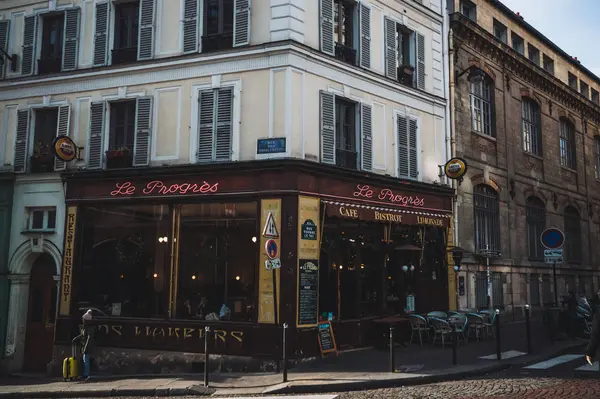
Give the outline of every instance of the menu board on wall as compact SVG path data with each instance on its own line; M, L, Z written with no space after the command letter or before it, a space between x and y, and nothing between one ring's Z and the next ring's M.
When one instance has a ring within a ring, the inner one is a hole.
M320 229L320 199L315 197L299 196L298 213L298 261L297 284L297 327L316 327L318 323L319 281Z
M318 321L318 273L319 269L317 260L308 260L300 259L299 274L298 278L299 282L298 291L298 316L297 325L316 325Z

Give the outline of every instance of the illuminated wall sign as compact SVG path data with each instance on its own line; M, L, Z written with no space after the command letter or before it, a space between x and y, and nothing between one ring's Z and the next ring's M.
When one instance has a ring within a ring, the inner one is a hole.
M111 197L124 196L131 196L135 195L139 196L168 195L204 194L210 194L218 192L219 188L219 183L210 183L205 181L197 182L186 182L170 184L166 184L160 180L155 180L149 182L139 190L135 184L129 181L115 184L115 188L110 193Z
M353 192L353 196L355 197L371 199L377 199L381 201L385 201L400 206L425 207L425 200L423 197L415 196L409 196L397 193L389 189L383 189L379 190L373 189L368 185L362 185L358 184L355 191Z
M72 280L75 236L76 232L76 226L77 206L69 206L67 212L67 217L65 229L65 239L63 259L63 263L61 281L60 315L66 316L70 314L70 305L72 289Z

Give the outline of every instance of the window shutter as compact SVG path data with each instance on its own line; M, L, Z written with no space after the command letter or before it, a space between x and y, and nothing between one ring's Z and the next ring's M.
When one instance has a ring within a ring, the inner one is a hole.
M37 35L37 15L32 15L24 17L24 34L23 39L22 62L21 75L32 75L34 71L35 47L35 43Z
M70 129L70 105L58 106L57 131L56 136L68 136ZM54 171L64 171L66 168L66 162L63 161L56 157L54 159Z
M16 139L14 157L14 172L26 172L28 148L30 113L30 109L25 110L19 110L17 115Z
M416 47L417 51L417 87L422 90L425 90L425 39L423 35L419 33L416 33L416 39L417 43Z
M417 142L417 121L413 119L409 119L408 139L409 161L409 168L410 170L409 177L416 179L418 176L418 165Z
M78 52L78 42L80 18L80 8L70 8L65 11L64 32L62 64L62 70L65 71L75 70L77 66Z
M0 20L0 48L1 48L8 52L8 48L10 27L10 20ZM9 64L8 60L4 57L0 57L0 80L5 79L6 68L6 64Z
M102 101L100 102L92 102L90 108L90 126L89 137L88 152L87 169L101 169L103 164L103 141L105 120L106 102Z
M397 130L398 152L398 177L409 177L409 172L410 168L409 163L409 146L408 119L402 116L397 116Z
M93 66L103 66L107 64L108 42L109 13L110 9L110 3L100 3L96 4L95 13L95 26L94 45Z
M330 55L335 55L334 33L333 12L333 0L320 0L320 16L321 20L320 33L320 43L321 51Z
M138 53L137 60L148 60L153 58L154 54L154 36L155 0L140 0L139 20Z
M198 24L199 0L185 0L184 7L183 36L183 53L193 53L198 51L198 45L199 41L198 36Z
M362 160L362 169L366 171L372 171L372 110L371 105L361 104L361 128L362 146L361 150Z
M214 102L214 90L202 90L199 95L199 116L198 114L199 123L197 156L197 162L210 162L214 160L213 153L213 138Z
M371 38L370 33L371 29L370 20L370 8L364 5L364 3L360 3L360 66L364 68L370 68L371 53L370 49L371 45Z
M396 22L386 17L385 20L384 31L385 29L385 72L387 77L396 80L398 79L397 70L398 49L397 45L396 28Z
M217 90L216 106L217 106L216 118L215 151L215 161L226 161L231 160L232 140L233 101L233 88L225 88Z
M136 123L134 143L134 147L133 166L146 166L149 164L150 152L150 145L152 129L152 108L153 104L152 97L138 97L136 105Z
M233 44L234 47L248 45L250 41L250 31L251 21L250 17L251 5L251 0L235 0L234 9Z
M321 116L320 114L321 132L321 162L328 164L335 164L335 95L321 90L320 95L320 108Z

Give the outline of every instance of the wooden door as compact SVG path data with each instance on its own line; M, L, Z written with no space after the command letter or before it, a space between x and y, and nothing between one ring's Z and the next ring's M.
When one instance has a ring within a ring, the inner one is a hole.
M51 363L54 337L54 326L56 314L57 286L53 276L56 269L53 259L47 254L40 254L32 266L29 291L29 301L27 321L24 365L24 369L28 371L45 371L47 363Z

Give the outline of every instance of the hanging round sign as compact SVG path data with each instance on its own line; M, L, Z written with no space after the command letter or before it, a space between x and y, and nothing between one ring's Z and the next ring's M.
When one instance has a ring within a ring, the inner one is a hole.
M76 157L77 147L71 138L67 136L62 135L54 138L52 145L53 151L56 157L65 162L73 161Z
M466 172L468 168L466 161L462 158L456 157L449 160L444 166L444 172L447 177L454 180L457 179L462 179Z
M266 241L265 246L265 250L268 258L271 259L276 259L278 256L278 246L275 240L271 239L270 239Z

